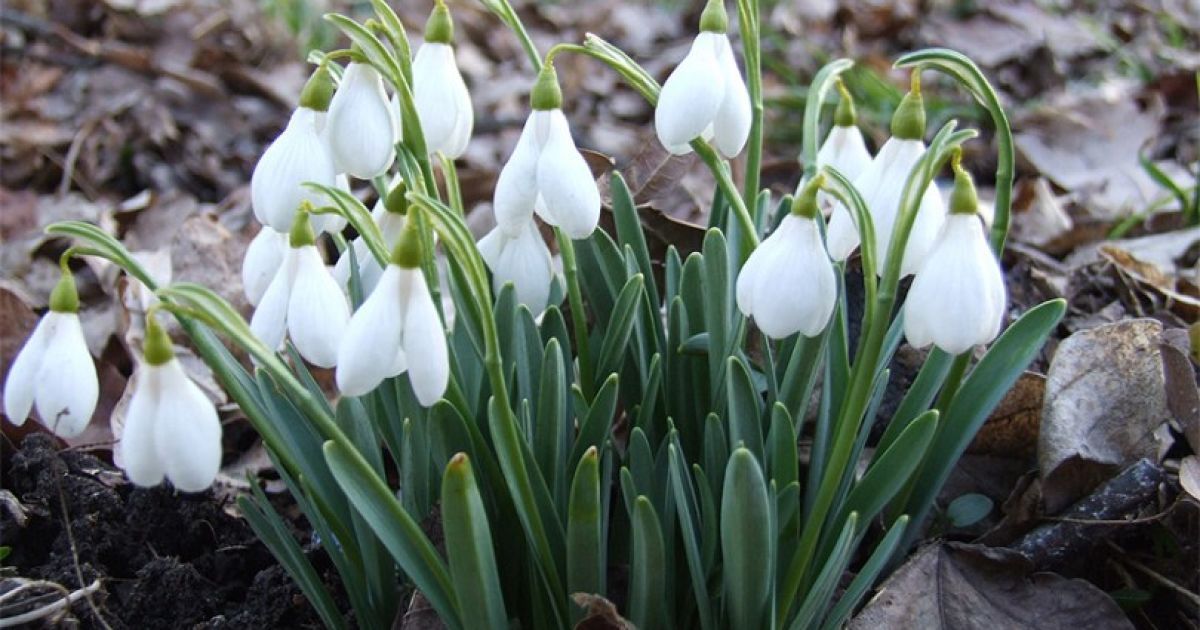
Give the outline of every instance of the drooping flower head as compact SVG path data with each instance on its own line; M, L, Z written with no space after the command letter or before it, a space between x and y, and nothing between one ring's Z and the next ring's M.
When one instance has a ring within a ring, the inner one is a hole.
M737 276L736 297L739 309L746 317L752 317L760 330L768 337L780 339L798 332L807 337L816 336L828 325L837 297L837 282L833 267L824 246L817 223L817 193L824 178L820 175L808 183L792 204L791 212L782 221L777 229L754 250Z
M883 146L870 165L854 182L868 207L875 225L876 251L880 261L886 260L905 186L912 171L927 149L923 141L925 129L925 115L918 74L914 70L911 87L893 117L891 126L892 136ZM931 181L921 197L918 211L907 240L901 266L901 275L911 275L927 254L945 219L945 206L935 184ZM828 240L830 254L837 260L844 260L859 245L859 235L847 210L836 207L830 222ZM885 272L882 263L876 271L881 275Z
M547 63L540 73L531 95L532 112L528 118L515 149L499 175L494 196L494 209L498 223L518 226L532 209L550 225L557 226L572 239L587 238L595 229L599 220L601 201L598 189L591 172L572 139L569 126L561 109L562 95L552 63Z
M457 65L453 43L453 21L443 0L437 0L426 26L424 43L419 47L413 61L413 97L429 153L439 152L452 159L461 156L465 150L473 129L474 113L468 90Z
M420 266L423 257L418 222L409 220L376 288L352 317L338 352L336 379L340 391L346 396L359 396L372 391L385 379L407 371L414 392L421 405L428 407L443 396L449 381L449 367L446 335Z
M79 300L73 277L66 265L67 256L63 256L63 275L50 295L49 310L39 322L12 364L4 386L4 411L10 422L19 426L25 422L32 408L36 407L39 422L60 437L69 438L83 433L95 410L99 392L97 372L86 342L78 314Z
M330 102L323 132L337 171L361 179L369 179L385 173L392 163L395 155L393 141L395 137L395 123L381 75L369 63L353 61L345 69L340 83Z
M395 248L404 226L408 207L406 184L397 176L393 181L389 193L378 200L372 209L372 218L379 229L387 248ZM363 238L359 236L354 239L339 258L333 269L333 276L341 286L348 288L351 276L351 249L357 262L363 295L369 295L375 288L384 270L371 252Z
M534 315L541 313L547 306L553 277L553 270L550 252L538 231L536 223L531 215L515 225L500 223L477 243L482 258L492 272L494 290L498 293L510 281L514 286L517 302L527 306Z
M834 117L834 124L818 151L816 158L816 165L818 169L828 166L832 167L853 182L870 166L872 158L866 147L864 139L856 124L856 114L854 101L840 78L835 82L840 98ZM839 205L833 196L824 191L820 191L817 198L820 209L827 214L833 211ZM836 211L845 212L843 207Z
M170 340L152 312L147 314L143 359L135 376L134 392L129 405L124 426L116 446L119 453L118 459L130 480L140 486L157 486L166 477L177 489L187 492L200 492L212 485L221 463L221 427L215 407L205 394L187 375L174 354Z
M932 343L949 354L960 354L977 345L989 343L997 336L1002 325L1006 308L1007 294L1000 265L987 242L979 215L976 191L970 176L962 167L957 153L954 159L955 185L951 198L949 216L916 274L904 306L905 337L913 347L923 347Z
M306 181L331 186L336 185L336 173L334 161L320 133L321 119L329 107L332 82L328 69L321 65L312 75L301 94L300 104L293 113L285 129L268 147L256 165L251 180L252 207L259 222L281 232L287 232L291 227L297 207L306 201L315 205L320 204L320 194L303 185Z
M662 88L655 112L655 128L660 141L673 155L691 152L690 142L697 138L712 139L718 151L729 158L740 153L749 135L752 117L749 95L736 63L727 34L728 20L722 0L709 0L700 20L700 31L684 59L669 76Z
M309 220L307 211L302 209L289 234L289 246L275 275L271 281L251 319L251 331L272 350L280 348L286 335L290 337L300 355L312 364L322 367L333 367L337 358L337 351L349 319L349 306L345 295L326 267L315 244L316 236Z

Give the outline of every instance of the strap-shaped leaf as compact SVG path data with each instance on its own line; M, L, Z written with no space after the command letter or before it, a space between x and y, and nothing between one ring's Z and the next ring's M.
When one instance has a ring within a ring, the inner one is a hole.
M684 550L701 626L703 630L714 629L713 612L710 595L707 588L707 576L701 553L700 540L703 530L700 520L698 501L681 452L674 444L668 444L668 453L670 468L670 482L679 521Z
M629 617L635 626L641 628L666 628L666 558L663 537L659 519L650 500L645 496L638 496L634 501L632 517L633 539L630 572Z
M462 620L466 628L503 628L507 626L507 617L493 547L493 541L487 514L483 505L468 457L462 452L452 458L443 475L441 497L442 521L451 574Z
M901 516L892 526L846 589L837 603L826 617L821 627L822 630L836 630L842 627L845 620L865 596L897 549L909 522L908 516Z
M789 627L793 630L805 630L815 625L821 614L826 608L841 576L853 555L858 519L857 514L851 513L846 520L832 552L809 589L798 612Z
M594 447L587 449L577 466L571 488L567 512L567 591L572 594L580 592L604 596L605 592L606 563L604 555L601 493L598 450Z
M594 400L586 416L581 420L579 432L570 456L568 463L578 462L588 448L593 447L600 448L603 444L610 431L616 412L618 389L618 378L616 374L611 374L598 391Z
M724 589L727 599L730 628L761 628L768 617L769 597L774 590L775 534L770 515L771 510L767 485L756 457L747 448L738 448L731 455L725 475L720 528Z
M748 369L743 361L737 357L729 357L726 373L726 383L729 405L728 413L729 443L735 447L742 445L749 449L759 461L763 461L763 439L761 397L754 385Z
M608 375L618 371L633 331L639 304L644 288L644 278L640 273L630 277L618 295L612 311L610 323L606 329L597 362L597 375Z

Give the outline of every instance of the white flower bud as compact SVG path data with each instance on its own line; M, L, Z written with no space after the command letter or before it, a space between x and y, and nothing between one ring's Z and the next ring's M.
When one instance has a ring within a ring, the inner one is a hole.
M376 70L368 64L353 62L348 65L330 104L325 123L324 134L338 172L362 179L369 179L385 173L394 160L395 124L382 79Z
M1002 271L985 238L983 227L977 215L953 213L947 217L945 225L921 265L909 290L904 307L905 336L913 347L923 347L932 343L949 354L960 354L977 345L989 343L997 336L1003 322L1007 297Z
M418 50L413 61L413 85L415 105L429 153L439 152L452 159L459 157L465 150L473 128L474 117L473 108L467 88L456 62L454 49L449 43L425 42Z
M251 320L251 331L270 348L277 349L282 345L285 335L289 335L301 356L314 365L327 368L335 366L338 348L350 316L348 302L341 288L325 266L315 246L310 244L297 247L289 247L275 276L266 290Z
M860 130L854 126L835 126L831 130L818 151L816 160L818 169L830 165L852 182L868 169L872 160ZM818 205L827 216L839 204L834 197L821 190L818 194ZM842 207L840 212L847 212Z
M553 278L553 271L550 253L537 228L536 222L531 217L515 230L500 224L478 242L478 249L493 275L493 286L497 294L506 283L513 282L517 301L527 306L535 316L546 308Z
M697 34L687 55L663 85L655 112L655 127L660 141L672 154L684 154L691 151L689 143L696 138L713 138L716 149L729 158L740 153L749 135L751 123L751 106L748 92L734 58L728 37L722 32L705 32Z
M318 134L317 124L318 112L301 106L295 110L286 128L269 146L255 167L251 182L252 207L259 222L281 232L288 232L302 202L306 201L317 207L323 204L325 196L302 185L306 181L334 187L336 181L334 163L325 143Z
M96 408L99 391L98 377L77 313L51 310L39 322L12 364L4 388L4 413L13 424L22 425L35 405L41 423L61 438L77 437L87 426Z
M808 337L816 336L827 326L837 300L837 280L814 219L789 213L774 232L755 249L739 273L736 285L736 298L739 309L746 317L752 317L764 335L778 340L798 332Z
M212 403L196 384L189 379L177 359L173 358L162 364L143 363L139 368L120 441L116 445L123 468L131 481L140 486L158 485L166 476L178 490L188 492L202 491L211 485L221 465L221 427L217 413Z

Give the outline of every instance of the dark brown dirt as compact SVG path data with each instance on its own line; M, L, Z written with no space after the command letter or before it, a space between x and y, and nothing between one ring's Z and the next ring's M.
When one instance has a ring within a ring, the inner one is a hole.
M244 522L226 512L221 500L211 493L181 494L165 486L147 489L133 487L113 467L86 453L61 450L51 437L37 433L26 438L16 453L6 453L1 486L22 502L28 518L23 527L9 510L0 509L0 546L12 547L11 555L5 561L6 575L53 581L72 591L100 577L103 586L92 598L93 607L83 600L73 606L67 621L76 621L81 628L222 628L319 628L321 623L296 586ZM328 564L323 557L315 559L318 567Z

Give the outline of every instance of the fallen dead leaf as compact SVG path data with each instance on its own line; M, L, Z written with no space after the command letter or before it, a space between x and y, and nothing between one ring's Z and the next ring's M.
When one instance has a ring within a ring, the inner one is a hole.
M1018 182L1012 209L1012 219L1011 234L1014 239L1040 246L1055 240L1072 229L1075 223L1064 209L1062 203L1051 189L1048 181L1042 177L1031 179L1025 179Z
M1162 358L1159 348L1162 324L1155 320L1135 318L1075 333L1060 344L1048 371L1038 450L1038 458L1047 512L1054 515L1117 471L1142 458L1155 459L1158 449L1155 431L1168 417Z
M1184 490L1195 500L1200 501L1200 458L1196 455L1189 455L1181 460L1179 475L1180 483Z
M1032 372L1025 372L1004 398L977 434L967 452L1018 458L1032 458L1037 452L1038 436L1046 385L1046 376Z
M875 596L848 625L849 630L863 630L879 628L919 628L923 630L940 630L1056 628L1086 628L1090 630L1129 629L1134 628L1113 600L1093 585L1083 580L1066 578L1052 573L1032 573L1032 567L1021 555L1011 550L953 543L929 545L920 550L884 582Z
M586 610L585 616L574 626L575 630L636 630L635 626L621 616L613 603L602 596L585 593L575 593L570 596L575 604Z

